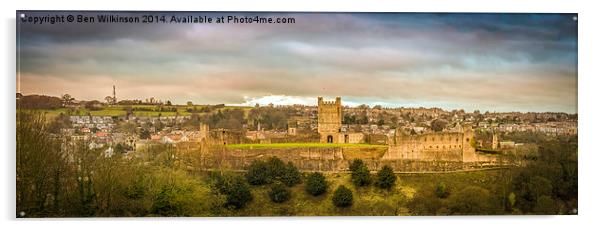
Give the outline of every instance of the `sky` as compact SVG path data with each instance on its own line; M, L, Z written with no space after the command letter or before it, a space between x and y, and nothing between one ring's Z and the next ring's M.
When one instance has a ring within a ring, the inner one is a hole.
M148 24L74 23L36 24L17 21L17 90L24 94L41 94L57 96L67 93L79 100L101 100L112 93L112 85L116 86L118 100L153 98L180 104L191 101L197 104L266 105L270 103L278 105L297 104L316 105L318 95L330 99L340 95L344 105L354 106L364 104L391 107L438 107L448 110L457 109L489 111L577 112L577 14L465 14L385 13L309 13L155 12L152 14L171 16L201 15L214 18L227 15L295 18L295 24ZM38 12L23 12L30 16L82 14L95 17L97 12ZM120 16L148 14L144 12L111 12Z

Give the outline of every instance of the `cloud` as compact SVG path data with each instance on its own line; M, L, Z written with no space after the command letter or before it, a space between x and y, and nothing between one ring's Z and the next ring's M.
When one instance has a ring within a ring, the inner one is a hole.
M355 13L178 13L183 14L206 14L214 17L232 14L289 17L295 17L297 23L284 25L246 24L72 24L34 25L21 23L18 33L20 89L22 93L70 94L79 99L101 99L111 93L112 84L117 86L118 96L123 99L137 99L152 97L182 103L190 100L200 104L223 103L229 104L280 103L314 103L317 96L341 96L350 104L381 104L393 106L436 106L451 109L457 108L506 111L557 111L576 112L577 80L577 27L570 14L393 14ZM44 16L48 12L30 12Z

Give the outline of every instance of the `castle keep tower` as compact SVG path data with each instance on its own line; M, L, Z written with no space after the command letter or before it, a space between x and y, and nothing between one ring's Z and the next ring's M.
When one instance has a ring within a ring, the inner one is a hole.
M318 132L320 135L320 143L340 143L339 134L340 136L342 121L342 117L341 98L337 96L335 101L324 101L322 97L318 97Z

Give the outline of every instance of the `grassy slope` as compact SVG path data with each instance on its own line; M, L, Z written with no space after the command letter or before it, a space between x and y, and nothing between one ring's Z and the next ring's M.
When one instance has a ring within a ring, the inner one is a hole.
M470 185L476 185L493 191L497 184L500 171L480 171L478 172L470 172L447 174L415 174L399 175L395 187L390 191L383 190L373 186L357 188L352 185L349 174L326 174L329 185L328 193L315 197L305 193L303 183L292 188L292 198L283 204L272 203L268 196L269 186L254 186L252 191L254 198L252 202L242 210L231 212L231 214L241 216L280 216L285 215L308 216L349 215L409 215L410 213L406 206L416 193L427 192L434 192L437 182L445 182L452 193ZM342 209L334 207L331 200L335 188L342 184L353 190L354 198L354 203L351 207Z

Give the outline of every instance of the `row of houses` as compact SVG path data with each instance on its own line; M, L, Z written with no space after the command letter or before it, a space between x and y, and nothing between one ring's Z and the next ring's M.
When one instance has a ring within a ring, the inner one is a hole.
M114 128L115 124L113 118L109 116L71 116L69 117L71 124L74 129L73 131L77 130L83 133L90 133L92 129L97 129L103 131L110 132Z
M191 119L191 116L166 116L158 117L138 116L130 116L127 121L138 123L140 124L151 123L155 124L160 122L164 124L173 123L183 123Z
M493 129L501 132L538 132L553 135L576 135L578 128L576 122L548 122L546 123L542 123L520 124L501 124L496 127L493 127Z
M113 123L113 121L112 117L108 116L70 116L70 119L71 123L76 124L99 123Z

